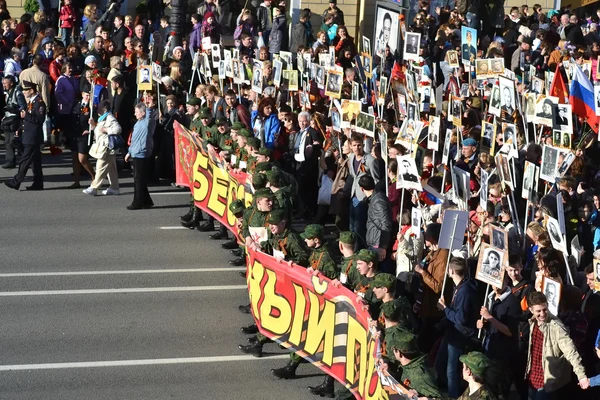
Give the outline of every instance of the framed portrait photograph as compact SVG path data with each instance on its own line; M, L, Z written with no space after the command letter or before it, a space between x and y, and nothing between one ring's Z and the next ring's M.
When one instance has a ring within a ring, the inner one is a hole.
M493 247L486 243L484 243L481 248L475 278L494 287L500 288L503 286L504 272L505 272L504 263L505 251Z
M273 81L274 85L278 87L281 85L281 81L283 69L283 63L279 60L273 60L273 72L274 70L273 77Z
M431 88L430 84L425 86L419 86L418 90L420 102L420 111L423 112L429 112L430 110L431 96Z
M400 7L394 8L384 3L378 2L376 4L375 17L375 24L373 38L375 45L373 54L381 58L385 58L385 49L388 45L391 53L393 56L398 48L400 28L399 25Z
M345 99L341 99L342 118L342 122L346 122L351 123L358 115L361 112L362 104L360 101L356 101Z
M528 121L534 121L535 115L536 97L538 96L534 93L527 93L523 95L524 103L524 109L525 117L526 115Z
M319 65L327 70L328 70L331 65L331 54L327 53L320 53L318 56Z
M553 119L554 119L553 109L555 108L555 104L558 104L558 99L547 96L541 95L537 99L535 113L535 120L534 120L537 124L544 125L551 127L554 125Z
M500 116L501 103L500 92L500 88L498 85L494 85L491 90L491 93L489 107L488 112L493 115L499 118Z
M489 224L491 246L496 248L500 250L508 250L508 232L504 229L497 225Z
M559 221L555 218L546 215L545 218L546 229L547 229L552 245L555 249L565 253L567 252L567 248L566 241L563 234L561 230Z
M510 119L515 111L516 111L515 92L514 80L506 78L507 77L501 76L499 78L500 102L501 110L504 114L506 119ZM492 102L494 100L492 97Z
M212 67L214 68L218 68L221 60L221 46L218 44L211 44L211 49Z
M536 165L528 161L525 161L523 180L522 196L525 200L536 201L537 184L539 177L539 167Z
M251 86L252 90L260 94L262 94L263 86L263 70L257 66L254 66L253 71L252 80L252 84Z
M296 70L285 70L282 72L282 76L285 86L286 86L288 91L292 92L293 91L298 91L298 71Z
M280 51L279 54L281 60L284 64L284 69L288 70L293 69L292 58L292 53L288 51Z
M370 39L365 36L362 36L362 44L361 49L362 53L368 55L372 55L372 52L371 43Z
M464 26L461 26L461 41L462 45L461 50L461 55L463 64L467 64L471 65L474 63L477 56L477 42L478 38L477 31L478 30Z
M325 68L317 64L316 69L316 74L315 81L319 89L325 89Z
M480 204L486 204L488 200L489 196L489 185L488 187L489 174L485 169L481 169L481 182L479 195L480 199Z
M359 86L358 82L353 81L352 84L352 91L351 96L352 100L357 101L359 100Z
M572 106L569 104L554 104L554 120L553 129L562 131L568 133L573 132L572 115ZM570 140L566 143L562 142L562 147L570 147Z
M446 58L448 63L450 67L457 68L460 66L458 52L455 50L449 50L446 55Z
M366 78L371 78L372 76L372 57L368 55L364 55L362 58L362 63L364 74Z
M404 44L404 59L414 61L418 61L421 43L421 34L416 32L407 32L406 37Z
M470 174L469 172L455 166L452 170L452 178L455 197L456 202L461 210L466 210L468 206L468 201L471 196L469 182L470 184Z
M427 149L438 151L439 149L440 117L436 116L430 116L429 119L428 135L427 142Z
M490 76L491 68L491 59L478 59L475 61L476 73L477 79L486 78Z
M600 291L600 259L596 258L593 260L594 272L594 291L596 292Z
M491 123L483 120L482 124L482 128L481 145L483 150L487 149L490 155L494 154L496 130L497 125L495 123Z
M561 297L562 285L560 282L549 277L544 276L542 280L542 292L546 296L548 304L548 310L552 315L557 316L558 314Z
M341 116L339 112L335 109L331 109L331 116L332 126L335 131L340 132L341 132Z
M444 146L442 154L442 164L447 164L449 160L449 153L451 145L452 129L447 128L445 137Z
M378 90L378 99L380 99L380 104L383 104L383 100L385 99L387 93L388 85L388 78L384 76L380 77L380 82Z
M233 74L231 62L232 62L232 54L231 50L224 50L223 53L223 57L225 65L225 71L226 77L233 78Z
M239 60L234 58L231 63L232 65L232 74L233 80L235 84L241 84L243 80L243 75L241 67L240 62Z
M374 138L375 120L375 116L364 112L360 112L356 119L355 125L355 129L358 133L362 133Z
M139 66L137 70L138 72L137 77L138 89L141 91L148 90L152 90L152 64L148 65L143 65Z
M422 191L421 181L415 161L409 154L405 156L397 156L398 168L398 173L397 188L401 188L409 190L413 190Z
M559 159L558 157L559 165L556 174L557 177L563 177L575 159L575 154L573 151L569 150L566 154L562 152L559 153Z
M325 90L325 95L333 98L337 98L337 99L341 98L341 94L343 78L343 73L336 70L330 70L327 75L326 85Z
M411 225L412 233L418 237L421 235L421 231L422 213L421 209L417 207L412 207L411 214Z
M557 148L545 144L542 148L542 161L540 173L540 179L544 180L551 183L555 182L559 152Z
M218 72L218 76L220 80L224 80L226 77L226 68L225 61L223 60L221 60L219 64Z
M499 178L503 184L511 188L511 190L514 190L514 186L510 172L509 159L505 154L498 153L495 157L496 166Z
M398 96L398 112L401 117L406 117L407 115L407 104L406 97L404 94L398 93L397 98Z
M535 77L534 77L531 82L531 92L532 92L538 95L544 94L545 85L543 80L539 78Z
M504 58L502 57L500 58L494 58L490 59L490 67L491 75L495 75L496 76L502 74L504 71Z

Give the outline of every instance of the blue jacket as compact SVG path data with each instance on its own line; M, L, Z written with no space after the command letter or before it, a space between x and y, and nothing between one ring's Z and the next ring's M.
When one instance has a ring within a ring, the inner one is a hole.
M277 141L279 135L280 129L280 122L278 118L277 119L277 114L274 113L264 119L262 128L264 131L264 144L262 138L258 136L264 146L271 149L276 147ZM251 126L253 130L254 128L256 119L258 116L258 111L256 110L251 112Z
M447 332L448 342L462 344L476 335L476 322L478 317L481 304L478 303L477 296L476 282L466 277L455 289L454 297L450 305L446 307L444 311L447 319L452 325Z
M149 121L150 109L146 108L146 116L142 119L137 121L134 126L130 145L128 153L133 158L146 158L151 156L153 149L153 140L152 135L149 134Z

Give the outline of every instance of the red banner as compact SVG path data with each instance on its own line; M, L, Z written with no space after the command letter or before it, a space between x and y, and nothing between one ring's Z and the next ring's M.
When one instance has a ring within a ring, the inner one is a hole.
M341 286L333 286L330 280L322 275L314 276L305 268L294 264L280 263L271 256L261 252L248 251L247 264L248 271L247 278L252 312L261 333L290 349L336 379L350 390L357 399L407 399L407 390L387 374L379 372L376 366L376 358L378 343L369 330L368 313L357 300L356 294ZM202 141L175 121L176 176L178 185L188 186L191 190L196 205L217 219L237 235L236 219L229 210L228 205L233 200L244 198L246 205L250 205L252 198L247 173L233 174L216 154L208 154Z

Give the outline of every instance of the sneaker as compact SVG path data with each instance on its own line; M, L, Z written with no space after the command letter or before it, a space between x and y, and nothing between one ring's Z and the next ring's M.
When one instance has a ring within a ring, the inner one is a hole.
M97 190L91 187L85 188L82 192L89 195L96 196L97 194Z
M113 189L109 188L107 189L102 191L102 194L105 195L119 195L120 193L118 189Z

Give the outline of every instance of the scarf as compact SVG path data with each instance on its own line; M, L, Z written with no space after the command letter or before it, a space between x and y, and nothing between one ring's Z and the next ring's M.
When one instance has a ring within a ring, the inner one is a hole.
M105 112L105 113L101 115L98 119L98 122L102 122L103 120L107 118L107 116L111 113L109 112Z

